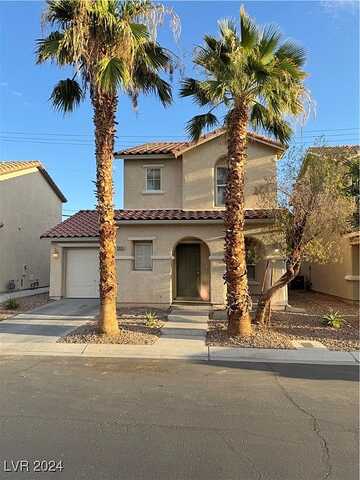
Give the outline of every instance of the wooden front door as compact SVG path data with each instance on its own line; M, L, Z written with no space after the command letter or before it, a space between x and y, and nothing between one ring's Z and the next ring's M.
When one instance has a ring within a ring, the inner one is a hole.
M178 244L176 251L177 273L177 297L188 298L200 298L200 270L201 266L200 261L200 244Z

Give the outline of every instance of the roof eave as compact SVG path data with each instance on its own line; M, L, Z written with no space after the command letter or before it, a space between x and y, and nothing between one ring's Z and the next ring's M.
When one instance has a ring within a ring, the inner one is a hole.
M155 219L139 220L124 220L115 218L115 221L118 226L123 225L133 225L156 224L161 225L192 224L205 224L203 223L212 224L223 224L225 220L221 219L198 219L166 220ZM275 219L271 218L246 218L244 223L249 223L253 224L258 223L273 223Z
M38 169L54 192L58 197L61 201L62 203L66 203L67 201L66 197L64 195L59 188L45 169L45 168L39 166Z
M163 154L149 153L139 154L128 154L124 155L120 152L114 154L114 158L116 158L126 160L138 160L159 159L173 159L177 157L173 154L171 153Z

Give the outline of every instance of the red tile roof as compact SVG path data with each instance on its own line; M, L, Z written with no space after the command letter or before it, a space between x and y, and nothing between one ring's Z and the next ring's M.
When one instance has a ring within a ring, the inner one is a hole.
M196 221L223 220L224 216L224 211L218 210L196 211L191 211L171 209L172 210L115 210L115 219L119 225L123 221L129 222L136 221ZM52 228L41 236L43 238L73 238L98 237L98 215L96 210L81 210L61 223ZM249 220L255 219L262 220L274 218L274 210L256 209L254 210L246 210L245 214L245 218Z
M32 168L42 167L41 163L38 161L1 161L0 164L0 175L11 173L27 169Z
M0 176L5 175L10 173L19 172L27 170L31 168L37 168L51 188L63 203L67 202L67 200L59 188L39 161L0 161Z
M133 155L160 154L168 154L173 155L176 157L188 150L195 147L200 144L217 137L225 134L225 129L217 129L201 137L198 142L157 142L152 142L135 146L116 153L117 156L124 157ZM253 132L248 132L248 137L250 141L258 141L269 145L281 150L285 150L286 147L281 143L270 138Z

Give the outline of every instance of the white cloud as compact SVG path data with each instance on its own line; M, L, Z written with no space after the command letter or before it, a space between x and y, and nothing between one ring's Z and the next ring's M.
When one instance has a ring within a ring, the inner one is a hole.
M341 13L348 12L354 15L359 8L359 2L356 0L320 0L320 6L323 7L326 12L334 17L338 17Z
M1 88L2 87L7 87L8 86L8 82L2 81L0 83Z
M23 96L22 92L16 91L17 90L12 90L11 92L14 96L18 96L19 97Z

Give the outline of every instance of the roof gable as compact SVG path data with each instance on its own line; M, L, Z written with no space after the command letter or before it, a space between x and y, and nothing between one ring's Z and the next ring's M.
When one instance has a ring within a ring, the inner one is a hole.
M122 158L131 158L136 156L151 155L168 155L176 158L188 151L197 147L209 141L226 134L225 129L219 129L202 136L197 142L152 142L135 146L116 153L115 156ZM248 140L251 142L261 143L270 147L282 153L286 148L286 146L268 137L252 132L248 132Z
M66 198L40 162L38 161L0 161L0 177L3 176L14 173L18 173L19 175L28 173L28 170L36 168L42 175L43 177L54 192L63 203L67 202Z

